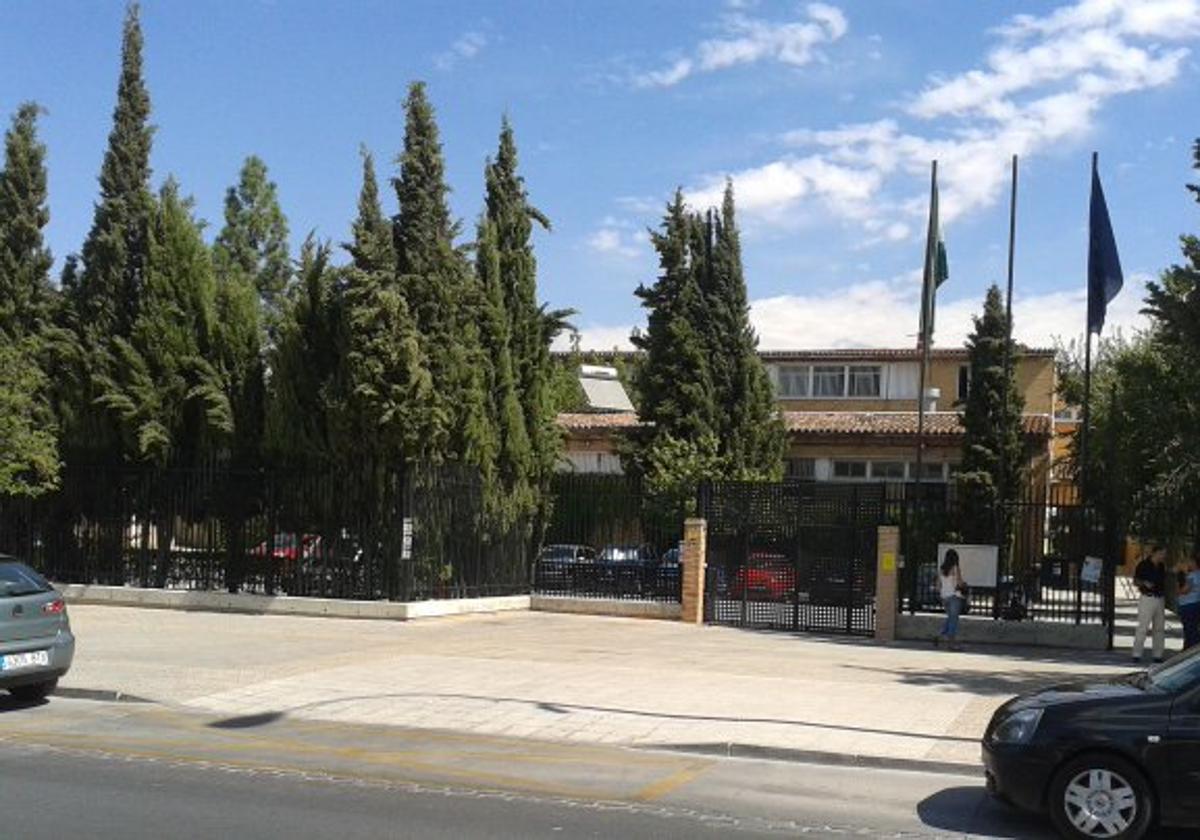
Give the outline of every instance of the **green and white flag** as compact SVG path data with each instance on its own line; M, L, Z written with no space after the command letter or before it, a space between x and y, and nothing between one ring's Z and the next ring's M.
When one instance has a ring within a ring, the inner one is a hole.
M918 347L931 346L934 329L934 319L937 289L948 279L948 266L945 243L940 226L935 161L932 174L929 223L924 264L919 340Z

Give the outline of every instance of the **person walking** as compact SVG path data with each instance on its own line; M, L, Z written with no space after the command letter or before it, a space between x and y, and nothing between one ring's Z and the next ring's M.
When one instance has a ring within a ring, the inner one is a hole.
M1200 549L1198 549L1181 581L1178 600L1179 616L1183 626L1185 650L1200 643Z
M946 612L946 617L938 637L934 640L936 645L946 642L951 650L960 650L956 640L958 624L964 602L963 592L965 585L962 576L958 555L956 549L948 549L939 570L940 595Z
M1165 590L1166 572L1162 547L1154 544L1149 552L1135 568L1134 584L1139 593L1138 606L1138 620L1133 649L1133 659L1137 664L1142 662L1147 632L1152 631L1153 653L1155 662L1162 662L1165 640Z

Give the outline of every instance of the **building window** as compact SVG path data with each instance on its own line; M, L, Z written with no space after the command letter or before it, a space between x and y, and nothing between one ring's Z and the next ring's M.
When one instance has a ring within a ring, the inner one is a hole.
M945 479L943 468L943 464L939 462L922 462L922 481L944 481ZM909 480L915 480L917 475L917 464L914 462L909 464Z
M800 398L807 397L809 393L809 380L811 369L807 364L802 366L788 365L777 368L778 393L780 397L789 398Z
M848 461L835 460L833 463L833 476L837 479L865 479L867 476L867 461Z
M881 386L882 370L880 366L851 366L849 370L849 397L878 397L881 393Z
M844 366L814 366L813 370L812 393L814 397L843 397L845 393L846 370Z
M905 477L905 464L901 461L872 461L870 469L872 479L883 481L903 481Z
M957 399L960 403L966 401L969 395L970 383L970 365L961 365L958 370Z
M815 459L811 458L789 458L786 463L786 474L788 478L803 480L811 480L815 478Z

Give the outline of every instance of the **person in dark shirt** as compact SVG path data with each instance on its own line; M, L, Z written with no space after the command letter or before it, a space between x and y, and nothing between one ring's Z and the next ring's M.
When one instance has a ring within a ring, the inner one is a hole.
M1153 655L1156 662L1162 662L1165 643L1165 593L1166 573L1164 551L1159 545L1153 545L1150 551L1135 568L1134 583L1139 592L1138 609L1138 620L1133 649L1133 659L1140 664L1142 660L1147 632L1152 630Z

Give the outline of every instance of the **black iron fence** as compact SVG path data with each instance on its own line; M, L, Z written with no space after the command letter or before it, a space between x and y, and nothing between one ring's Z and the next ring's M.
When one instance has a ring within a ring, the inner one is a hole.
M674 502L646 493L638 480L622 475L565 473L555 476L552 486L555 503L534 568L533 591L549 595L667 601L680 600L680 543L685 512Z
M978 514L971 512L952 486L939 488L935 493L920 492L912 485L893 485L888 487L887 518L900 526L903 564L900 585L901 610L913 613L941 611L938 544L976 542L997 546L997 575L993 585L973 586L970 591L970 613L1002 620L1033 620L1111 626L1114 604L1114 581L1122 542L1117 530L1098 508L1081 504L1071 487L1039 488L1026 492L1019 500L998 506L990 512L991 533L971 539L965 523L978 523Z
M415 600L527 593L530 564L537 547L532 522L499 523L485 513L482 487L474 471L447 465L355 471L330 469L253 471L224 468L161 471L138 469L72 467L64 471L60 489L37 500L0 498L0 551L25 558L52 579L61 582L365 599Z
M885 489L881 484L859 485L837 483L791 482L776 483L720 482L701 487L699 508L709 524L705 614L708 622L760 628L868 635L874 633L877 530L885 514Z

